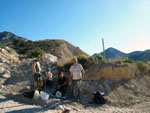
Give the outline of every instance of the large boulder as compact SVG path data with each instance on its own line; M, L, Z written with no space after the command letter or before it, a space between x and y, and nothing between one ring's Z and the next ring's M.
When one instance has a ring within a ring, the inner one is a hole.
M52 64L57 62L58 60L59 59L55 56L51 54L46 53L42 55L42 59L44 63L45 62L47 64Z

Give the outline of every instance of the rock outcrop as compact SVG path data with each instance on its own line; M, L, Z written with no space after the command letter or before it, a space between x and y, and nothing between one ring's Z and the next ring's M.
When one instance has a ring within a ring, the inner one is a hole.
M139 74L139 72L137 66L134 64L102 64L98 65L91 65L86 71L85 80L98 80L103 77L108 79L119 80L127 80L132 78L136 76L135 75Z
M19 60L18 56L19 56L14 50L8 47L4 47L6 48L0 48L0 62L5 63L6 62L7 63L14 62L18 62Z

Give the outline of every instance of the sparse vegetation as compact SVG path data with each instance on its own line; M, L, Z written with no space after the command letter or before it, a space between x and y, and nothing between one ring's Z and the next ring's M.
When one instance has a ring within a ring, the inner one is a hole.
M25 47L21 47L20 49L19 47L19 52L20 54L24 54L26 52L27 48Z
M29 45L33 42L30 40L27 41L27 42L23 39L16 36L13 40L13 48L17 50L18 52L18 53L22 54L26 53L28 46Z
M121 64L122 62L123 61L119 59L114 62L117 64Z
M38 48L35 49L31 51L30 57L31 55L32 59L34 57L38 57L36 56L41 55L42 56L45 52L45 51L38 47Z
M94 59L94 63L103 63L104 61L103 57L99 54L97 54L93 57Z
M145 72L147 69L147 67L145 63L143 62L136 62L137 66L139 70Z
M84 55L80 55L78 57L77 55L78 62L85 68L87 66L85 66L88 62L88 57Z
M150 66L150 61L148 61L148 65Z
M133 60L128 58L129 57L123 59L124 64L125 63L133 63Z

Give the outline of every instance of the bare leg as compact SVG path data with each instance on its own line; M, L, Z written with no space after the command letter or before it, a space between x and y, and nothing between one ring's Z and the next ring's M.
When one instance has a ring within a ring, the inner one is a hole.
M37 85L38 85L36 81L34 81L34 89L37 89Z
M40 80L37 84L37 88L39 88L41 84L41 82Z

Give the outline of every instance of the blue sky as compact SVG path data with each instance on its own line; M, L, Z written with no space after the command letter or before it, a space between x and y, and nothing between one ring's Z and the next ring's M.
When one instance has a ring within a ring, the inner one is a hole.
M150 49L150 0L0 0L0 32L9 31L14 33L19 36L25 37L31 40L56 39L62 39L67 41L71 43L76 46L80 47L82 50L91 55L98 52L102 52L102 46L101 39L104 38L105 44L105 48L113 47L118 49L124 52L128 53L132 51Z

